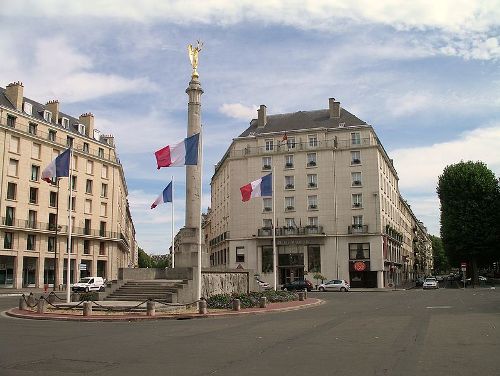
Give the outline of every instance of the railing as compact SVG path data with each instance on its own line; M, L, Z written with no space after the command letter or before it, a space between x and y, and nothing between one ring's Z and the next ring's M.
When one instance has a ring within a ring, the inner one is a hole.
M348 233L351 234L368 233L368 225L352 225L348 226Z
M316 235L323 235L323 226L307 226L303 227L279 227L275 229L276 236L293 236ZM272 236L272 228L263 227L258 229L258 236L261 237Z

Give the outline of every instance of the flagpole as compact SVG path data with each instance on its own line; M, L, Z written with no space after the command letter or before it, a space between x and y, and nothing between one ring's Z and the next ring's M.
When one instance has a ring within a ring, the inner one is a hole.
M70 259L70 255L72 236L71 237L72 231L72 218L71 214L72 208L72 169L73 155L72 148L70 145L70 151L69 174L69 182L68 186L69 192L68 220L68 233L67 256L67 275L66 282L67 292L66 297L67 303L70 303L70 276L71 270Z
M203 183L203 139L202 135L203 127L201 124L200 129L200 140L199 138L200 146L200 154L199 158L200 164L200 206L199 221L198 258L198 285L197 290L198 294L198 299L201 299L202 289L202 271L201 273L202 264L201 266L202 260L202 211Z
M275 168L273 165L272 174L272 201L273 221L272 225L273 235L273 264L274 284L274 290L277 291L277 261L276 238L276 219L275 196Z
M55 234L54 255L54 275L53 290L55 293L56 289L57 273L58 269L57 254L58 232L58 226L59 204L59 178L56 177L57 190L56 199L56 213ZM62 280L61 283L63 282Z
M172 176L172 182L171 180L172 188L172 196L171 221L171 267L174 268L175 266L175 261L174 240L174 176Z

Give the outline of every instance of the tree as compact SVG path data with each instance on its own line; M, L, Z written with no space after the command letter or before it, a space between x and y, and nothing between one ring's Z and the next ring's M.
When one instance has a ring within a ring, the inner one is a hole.
M441 238L431 235L430 236L432 244L433 255L434 265L434 270L440 274L449 270L449 264L447 256L444 250L443 244Z
M152 267L152 263L151 258L143 249L139 247L138 250L138 264L139 268L148 268Z
M484 163L468 161L447 166L439 178L437 190L441 205L441 237L445 251L450 262L456 266L463 261L468 261L475 281L477 282L478 275L477 271L479 265L484 265L498 258L498 250L495 246L500 239L499 230L500 189L498 181L493 173Z
M151 260L153 269L154 268L164 268L171 267L171 255L169 254L163 254L161 255L151 255Z

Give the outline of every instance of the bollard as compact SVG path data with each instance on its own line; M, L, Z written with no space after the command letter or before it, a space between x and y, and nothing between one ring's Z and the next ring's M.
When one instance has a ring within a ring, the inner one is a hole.
M44 314L46 309L45 305L45 301L42 296L39 300L38 302L37 311L40 314Z
M199 314L207 314L207 304L206 300L202 299L203 300L198 301L198 310Z
M265 297L261 297L260 300L260 308L266 308L267 306L267 298Z
M304 300L308 300L307 299L308 292L306 288L304 291Z
M27 310L27 305L24 294L23 296L20 297L19 304L19 310Z
M155 302L151 300L148 300L147 303L147 316L155 316Z
M56 295L53 293L52 293L48 295L48 301L51 305L52 304L54 303L56 299Z
M302 291L298 292L299 301L304 301L304 293L305 292Z
M83 304L83 316L91 316L92 314L92 302L90 301L85 301Z
M35 304L35 299L33 295L33 293L30 293L28 297L27 298L27 304L29 308L33 308L33 307Z
M241 309L241 301L238 299L234 299L232 305L233 312L234 311L240 311Z

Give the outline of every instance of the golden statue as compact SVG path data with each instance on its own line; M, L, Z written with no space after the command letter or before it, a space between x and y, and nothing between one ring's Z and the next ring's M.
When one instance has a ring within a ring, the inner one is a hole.
M189 57L192 67L193 71L192 73L192 77L197 77L199 76L197 71L198 63L198 56L203 46L203 43L198 40L197 39L197 44L194 48L192 44L188 45L188 49Z

